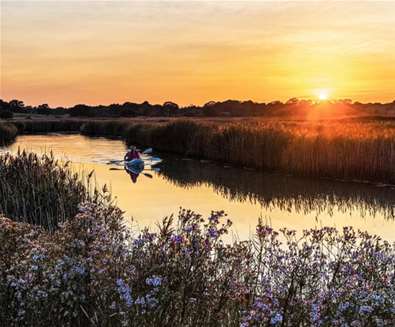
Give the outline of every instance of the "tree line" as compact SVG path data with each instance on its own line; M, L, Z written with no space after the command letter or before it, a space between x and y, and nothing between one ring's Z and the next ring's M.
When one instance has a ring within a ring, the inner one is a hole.
M338 100L319 102L308 100L301 100L296 98L292 98L285 102L277 101L266 103L261 103L250 101L227 100L225 101L211 101L201 106L192 105L188 106L180 106L174 102L168 101L162 104L152 104L146 101L141 103L126 102L122 104L99 105L91 106L93 105L80 104L70 107L51 107L47 104L43 104L36 106L25 105L23 101L15 99L10 101L0 100L0 118L5 119L12 118L15 113L30 114L53 115L68 115L74 117L135 117L139 116L158 117L175 117L179 116L202 117L220 117L281 116L285 117L290 116L303 116L309 113L323 109L336 110L346 115L364 114L382 116L395 116L395 101L388 103L367 103L353 102L350 100Z

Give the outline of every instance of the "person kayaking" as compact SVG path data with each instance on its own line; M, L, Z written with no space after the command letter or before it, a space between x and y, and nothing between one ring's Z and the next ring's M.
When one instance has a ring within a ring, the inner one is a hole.
M130 147L125 155L124 160L126 161L130 161L134 159L140 159L140 155L135 146L131 146L133 147Z
M140 156L140 155L136 147L135 146L131 146L128 150L124 157L125 163L126 163L125 168L126 171L129 175L130 176L133 183L136 183L140 172L139 171L135 169L131 169L127 167L127 163L131 162L133 160L137 159L141 159Z

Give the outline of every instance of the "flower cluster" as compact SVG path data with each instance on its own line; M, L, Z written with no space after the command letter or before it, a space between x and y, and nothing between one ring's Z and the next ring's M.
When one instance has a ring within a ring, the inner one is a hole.
M136 235L123 226L122 213L119 209L102 204L83 203L75 217L65 222L53 234L41 228L0 217L0 322L6 326L156 326L163 325L186 326L340 326L393 326L395 322L395 246L374 236L345 227L342 232L328 227L307 230L301 235L286 229L278 231L259 223L254 240L226 244L222 239L231 225L223 212L214 212L206 219L189 210L180 210L177 220L165 218L155 233L146 229Z

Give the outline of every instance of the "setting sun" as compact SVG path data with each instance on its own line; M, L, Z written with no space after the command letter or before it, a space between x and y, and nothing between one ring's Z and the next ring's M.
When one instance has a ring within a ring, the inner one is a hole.
M329 94L328 90L324 89L322 89L318 91L318 96L319 100L323 101L328 100L329 96Z

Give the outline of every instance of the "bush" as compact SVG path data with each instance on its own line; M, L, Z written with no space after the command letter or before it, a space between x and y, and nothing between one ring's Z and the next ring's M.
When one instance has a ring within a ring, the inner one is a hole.
M18 131L14 124L8 123L0 123L0 146L8 145L14 141L17 135Z
M136 236L131 234L122 226L122 213L117 209L98 204L84 203L75 218L67 220L54 234L6 219L0 219L0 319L6 326L88 326L268 326L393 326L394 320L395 290L393 286L395 258L394 246L376 237L346 227L341 233L332 228L311 229L298 236L292 231L283 229L279 233L259 223L254 240L226 245L221 239L231 225L222 212L213 212L206 220L191 211L180 210L177 222L173 223L172 218L164 219L156 233L144 230Z

